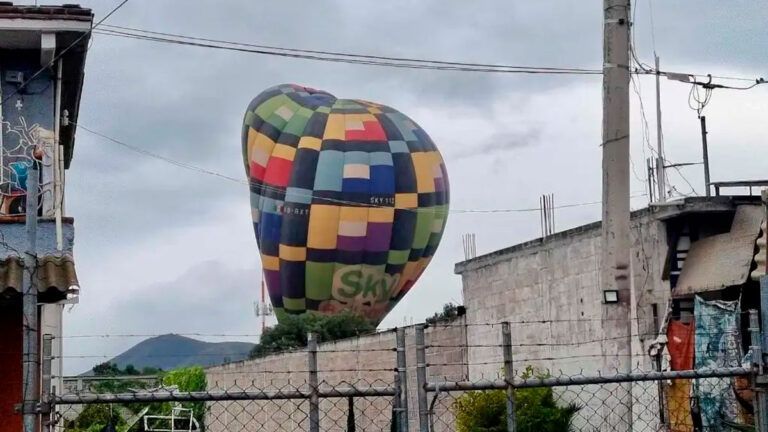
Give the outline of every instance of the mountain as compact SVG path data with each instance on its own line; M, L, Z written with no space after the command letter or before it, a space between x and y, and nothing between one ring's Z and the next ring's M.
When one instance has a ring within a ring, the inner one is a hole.
M129 364L140 370L145 367L151 367L160 368L167 371L178 367L193 366L209 366L246 359L254 344L242 342L225 342L211 343L173 334L167 334L145 340L110 360L123 370Z

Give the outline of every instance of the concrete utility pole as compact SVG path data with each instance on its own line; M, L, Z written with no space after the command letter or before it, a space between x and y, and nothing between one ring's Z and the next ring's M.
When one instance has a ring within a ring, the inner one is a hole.
M658 153L656 169L656 173L658 189L658 202L662 203L666 202L666 188L664 170L665 172L665 161L663 157L664 153L663 148L663 141L661 116L660 89L660 59L654 52L656 75L656 115L657 137L657 153Z
M630 31L630 0L604 0L603 124L602 142L603 154L603 209L601 271L600 283L603 292L602 323L606 340L602 345L604 357L612 360L602 365L604 369L623 372L631 372L631 329L630 214L630 125L629 121L630 73L629 67ZM619 425L630 423L632 418L631 395L621 395L621 399L629 402L625 405L607 407L612 425L621 430L625 429ZM624 390L631 393L631 385L623 385Z
M24 258L23 289L23 356L22 361L23 389L22 412L23 416L24 432L33 432L37 431L38 407L40 392L39 380L41 371L38 353L38 317L36 271L37 263L36 241L37 237L38 183L38 169L35 161L28 171L26 205L26 228L28 245Z

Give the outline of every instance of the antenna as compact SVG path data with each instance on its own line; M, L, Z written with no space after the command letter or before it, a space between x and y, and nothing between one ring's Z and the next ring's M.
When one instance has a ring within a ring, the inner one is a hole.
M263 333L266 328L266 317L274 314L273 308L271 304L266 302L266 288L263 273L262 275L260 295L261 294L260 302L254 302L254 311L256 316L261 318L261 329Z
M476 245L476 235L473 233L469 233L462 236L462 240L464 255L465 260L469 260L474 258L477 256Z
M546 238L552 235L555 231L555 218L554 211L555 207L554 202L554 193L540 196L540 218L542 238Z

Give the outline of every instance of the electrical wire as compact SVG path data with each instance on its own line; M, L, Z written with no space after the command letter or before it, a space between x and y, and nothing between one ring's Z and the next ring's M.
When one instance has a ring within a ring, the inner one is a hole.
M228 50L256 54L277 56L310 60L402 68L468 72L502 73L570 75L601 75L603 70L597 69L566 67L526 66L462 62L360 54L323 50L314 50L291 48L191 36L174 33L161 32L123 26L103 25L104 29L94 32L103 35L163 43L185 45L206 48ZM633 53L641 69L629 71L635 74L655 75L657 72L644 63L640 62ZM757 80L742 77L720 76L710 75L714 78L752 82ZM708 75L688 73L691 77L707 77ZM657 71L663 76L673 72Z
M424 64L431 64L485 68L513 69L532 70L543 70L557 72L578 72L601 73L599 69L571 68L528 66L516 66L500 64L493 64L462 62L438 60L420 59L404 57L396 57L360 54L344 52L302 49L228 41L226 40L197 37L179 34L153 31L130 27L111 25L104 25L103 27L114 29L118 29L113 31L125 31L197 41L216 43L229 45L290 52L299 53L324 55L357 58L372 60L380 60L417 63Z
M250 182L195 165L166 157L101 133L79 123L69 122L72 124L77 124L78 128L139 154L165 162L181 168L204 174L213 176L242 185L249 186ZM457 214L519 213L532 212L540 212L540 208L509 208L505 209L449 209L449 213ZM601 204L602 201L580 202L579 203L565 204L553 207L555 209L562 209L595 205ZM342 204L359 206L361 203L322 197L317 197L326 201ZM281 189L266 185L259 185L263 190L280 193L285 192ZM630 198L636 198L648 195L646 193L631 195ZM309 198L315 198L315 194L311 193L302 196ZM365 205L369 207L380 207L376 205Z

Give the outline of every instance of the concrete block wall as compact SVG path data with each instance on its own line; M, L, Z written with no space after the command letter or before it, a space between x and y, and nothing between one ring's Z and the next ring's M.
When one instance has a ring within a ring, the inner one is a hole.
M478 324L511 321L515 363L521 368L530 365L546 369L561 370L566 373L609 371L603 359L609 357L611 341L602 340L610 323L602 321L602 291L599 284L601 236L599 223L555 235L546 241L537 240L457 265L457 272L462 275L464 296L468 322L469 358L471 365L500 359L501 351L475 346L499 343L499 330ZM660 278L667 250L664 225L647 214L642 214L633 220L632 228L633 242L632 263L633 293L637 306L633 311L634 333L636 337L638 356L633 363L642 367L651 367L644 352L648 341L656 338L651 306L656 303L658 313L663 315L669 296L669 284ZM480 365L471 367L470 380L495 371Z
M396 364L396 349L395 331L389 330L362 337L320 344L318 348L318 378L321 387L356 385L364 388L370 386L393 387ZM306 349L208 368L206 372L209 390L254 389L269 391L307 389L308 369ZM218 402L209 404L206 416L206 431L221 432L232 430L254 431L269 430L306 430L308 423L308 401L278 400L274 401ZM428 381L467 380L468 370L466 363L466 331L462 317L447 324L427 328L425 335L427 345L437 345L427 349ZM354 402L358 430L388 430L392 415L392 397L387 397L357 398ZM415 328L406 327L406 341L407 383L410 430L418 431L418 408L416 370ZM333 398L320 400L321 431L345 431L348 412L348 400Z
M599 223L556 234L545 240L537 240L458 264L456 271L462 275L469 344L470 381L497 375L501 361L501 350L491 347L500 343L500 331L488 324L511 321L514 365L518 372L529 366L548 371L553 375L587 375L615 373L617 341L609 338L613 326L626 324L602 319L602 290L600 285L601 229ZM661 278L667 251L665 225L646 212L635 213L632 225L632 297L633 369L652 370L651 359L646 355L648 345L657 335L651 305L656 304L658 314L663 315L670 295L669 284ZM584 406L584 416L610 418L626 400L632 399L642 410L645 419L648 411L657 413L655 391L644 384L637 384L631 388L627 384L605 392L605 400L585 395L583 389L573 388L556 389L563 403L573 401ZM627 421L615 418L601 425L599 430L616 430L618 424Z

